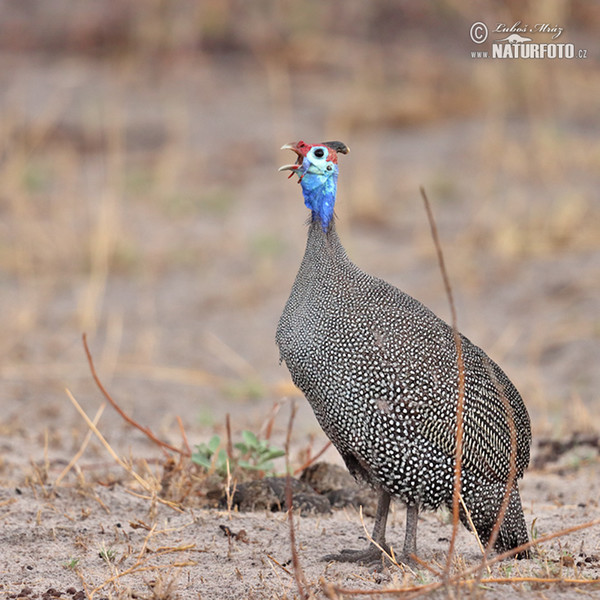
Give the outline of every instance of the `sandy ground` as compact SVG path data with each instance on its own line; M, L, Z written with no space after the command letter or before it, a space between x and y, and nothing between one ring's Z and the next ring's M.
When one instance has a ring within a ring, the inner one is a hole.
M0 596L48 597L145 598L290 598L299 596L292 572L289 530L283 513L238 513L202 508L202 491L184 498L181 511L138 497L143 491L95 438L58 487L53 484L84 441L89 429L66 395L67 388L92 419L104 400L92 380L80 337L86 331L101 379L127 413L168 442L181 446L180 417L191 447L217 434L224 440L227 413L235 442L246 429L264 436L273 406L281 407L273 422L271 442L283 446L291 401L298 405L290 459L295 468L326 443L307 403L297 395L277 354L273 334L304 248L306 211L298 188L276 170L289 159L278 147L293 140L341 139L353 149L342 161L337 209L341 238L355 263L415 296L447 320L449 311L418 186L428 189L455 294L460 329L503 367L522 394L532 417L534 460L521 485L526 517L539 536L600 518L599 404L600 156L597 103L600 92L594 12L552 15L565 21L565 37L589 51L589 61L492 62L470 59L469 24L485 16L435 12L425 27L409 12L400 19L355 4L342 21L322 8L318 32L303 38L303 19L280 13L274 31L263 29L259 13L223 14L209 1L203 42L196 46L160 37L160 19L174 18L172 31L193 37L190 19L144 11L129 29L115 26L132 15L117 1L110 20L64 1L65 19L39 8L32 17L14 4L0 22L0 289ZM365 544L358 512L350 508L327 515L295 517L298 553L309 589L323 598L322 584L366 590L434 581L436 576L422 569L405 576L393 567L382 573L319 561L328 550ZM544 544L535 559L493 566L494 577L599 578L600 528L596 526ZM112 448L146 478L161 480L163 453L107 407L97 425ZM598 594L586 585L486 583L478 592L485 598L567 598ZM419 553L429 565L443 564L450 532L448 515L424 514L419 527ZM479 550L471 536L461 529L455 569L477 564ZM396 507L388 538L400 546L403 534L403 509ZM507 22L515 15L489 2L487 13ZM573 441L573 431L587 436L554 451L544 440ZM330 448L322 458L335 464L340 459ZM221 527L246 534L228 539ZM476 593L464 587L454 597Z
M56 487L34 483L35 477L15 488L4 488L0 498L3 546L0 561L0 584L4 597L70 597L80 591L93 598L292 598L298 596L291 560L289 525L285 512L244 513L215 509L176 509L140 498L140 489L113 469L106 466L97 483ZM322 562L323 553L367 544L359 513L354 509L344 509L325 515L295 517L294 524L298 556L308 590L323 598L323 589L379 590L436 581L436 577L422 567L406 573L394 565L376 573L365 567ZM526 518L539 537L599 518L598 494L599 490L598 451L581 445L542 470L528 473L521 488ZM534 558L520 561L506 560L493 566L487 577L548 577L580 580L600 579L600 525L544 543ZM556 598L593 597L598 593L598 586L517 583L485 585L486 598ZM451 528L448 515L424 513L419 524L419 557L434 569L443 569ZM478 565L479 553L474 537L460 528L454 570ZM392 545L402 545L404 510L396 506L387 533ZM475 597L476 588L466 585L457 592L458 597ZM365 523L370 531L371 520L365 517ZM341 591L329 597L345 597Z

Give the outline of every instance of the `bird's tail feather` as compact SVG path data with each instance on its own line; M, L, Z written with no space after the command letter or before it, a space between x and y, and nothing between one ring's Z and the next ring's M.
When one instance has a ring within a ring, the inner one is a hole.
M505 487L502 482L480 486L476 492L463 498L468 509L472 520L481 542L485 546L489 540L495 525L500 508L504 497ZM507 508L494 545L494 549L501 553L517 547L529 541L528 531L524 516L518 488L516 482L511 491ZM461 510L461 520L466 527L471 529L465 513ZM517 554L517 558L528 558L531 554L526 550Z

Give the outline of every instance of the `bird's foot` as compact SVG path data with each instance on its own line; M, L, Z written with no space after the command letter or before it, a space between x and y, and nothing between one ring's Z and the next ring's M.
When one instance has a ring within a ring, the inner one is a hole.
M410 567L416 566L416 562L408 555L403 554L399 556L393 554L387 544L382 545L381 548L372 543L369 547L363 550L343 549L340 553L324 555L323 561L352 562L378 570L387 563L400 564ZM380 549L384 549L385 553Z
M323 560L325 561L348 562L353 562L371 567L376 566L381 566L383 553L381 548L372 544L365 550L343 549L340 553L324 555ZM389 552L389 548L387 546L382 546L386 552Z

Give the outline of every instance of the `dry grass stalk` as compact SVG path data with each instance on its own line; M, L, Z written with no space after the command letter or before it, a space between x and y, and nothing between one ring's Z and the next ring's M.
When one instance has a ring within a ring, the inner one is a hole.
M489 555L499 533L510 500L510 496L516 477L517 446L516 431L512 409L503 389L488 364L487 369L495 384L505 408L509 428L510 440L509 470L504 494L498 514L487 544L484 550L469 513L461 496L461 485L462 447L464 432L463 414L464 410L465 378L464 363L460 335L457 325L457 316L450 282L446 267L433 213L424 188L420 188L426 210L434 243L451 313L453 333L457 350L457 364L459 375L458 385L457 418L457 439L455 459L455 477L453 493L453 527L446 565L445 576L449 576L459 521L459 504L461 504L483 554L479 572L481 576Z
M382 546L375 541L369 532L364 520L362 504L359 509L359 513L360 521L367 539L369 543L377 547L382 553L382 560L385 556L390 563L404 572L409 571L414 575L415 575L414 571L407 565L398 562L396 558L392 547L390 547L390 553Z
M266 440L270 440L275 419L282 405L281 401L275 401L272 406L270 413L260 429L261 436Z
M150 528L144 540L133 565L122 571L118 572L115 567L111 576L96 587L90 592L86 590L86 594L89 600L92 600L95 594L109 585L116 585L124 577L132 575L136 575L146 572L162 572L165 570L178 570L185 567L197 566L197 561L190 560L174 561L163 565L147 564L152 560L172 554L176 554L197 551L195 544L186 544L178 546L160 546L150 551L149 548L149 543L152 538L173 531L178 531L195 523L193 521L183 526L171 529L157 530L155 524Z
M443 254L433 213L425 191L422 186L420 190L427 214L447 297L451 313L452 328L457 352L458 384L458 394L456 412L456 438L454 482L452 501L452 531L445 570L445 578L449 578L460 519L459 517L461 485L462 457L464 429L463 414L464 410L465 376L461 337L457 327L457 318L451 285L446 268Z
M181 511L181 509L174 503L158 497L157 492L156 485L152 485L144 479L129 465L119 457L79 404L70 391L66 388L67 395L76 409L86 422L88 426L107 450L113 459L128 473L133 477L140 486L150 494L150 496L145 496L133 493L130 489L126 491L138 497L146 499L154 502L158 502L176 510Z
M517 435L512 408L507 398L503 387L498 381L488 361L486 361L486 368L492 379L503 403L506 412L509 429L510 441L509 470L505 490L500 508L483 556L478 574L478 578L482 578L483 569L496 540L506 512L510 499L510 495L516 479L517 462Z
M85 451L93 434L92 430L89 428L79 449L56 479L53 486L58 486L64 478L79 460ZM104 402L99 408L92 422L96 427L104 411L106 405Z
M121 572L114 575L105 581L88 593L88 599L92 600L94 595L110 584L114 584L122 578L129 575L137 574L147 572L158 572L163 571L166 569L178 569L195 566L199 563L189 560L187 561L175 562L164 565L135 565Z
M600 585L600 579L563 578L559 577L520 577L495 577L484 578L480 580L476 579L464 579L457 581L453 581L452 585L456 586L457 590L464 587L471 587L477 584L498 584L513 585L523 583L532 583L541 585L545 584L580 585ZM371 590L355 589L348 589L333 585L330 589L343 597L344 596L359 596L363 595L376 596L382 596L402 594L403 600L410 600L430 593L439 590L444 584L440 582L430 584L407 586L399 588L392 588Z
M182 438L183 443L185 450L185 454L182 456L191 456L192 452L188 442L187 435L186 435L182 420L178 415L176 418L178 425Z
M228 472L229 474L229 461L231 461L233 456L233 447L231 430L230 415L228 412L226 415L226 451L228 459L227 466Z
M387 595L412 592L411 596L404 596L404 600L410 600L436 591L444 587L454 586L458 588L467 585L471 585L477 582L477 578L469 578L481 569L481 563L452 576L448 581L444 580L427 584L397 588L363 590L342 588L336 585L332 588L341 595ZM564 529L541 537L536 540L531 541L516 548L498 555L488 561L488 566L495 564L519 552L557 538L563 537L578 531L600 525L600 518L591 521ZM590 579L578 579L554 577L531 577L526 580L533 583L557 583L573 585L585 584L587 585L600 584L600 578ZM520 583L523 578L519 576L512 578L482 578L479 583Z
M105 398L123 419L128 423L142 432L162 449L167 449L173 452L187 456L191 456L191 451L188 455L189 449L189 445L185 451L175 447L157 438L148 427L142 426L126 414L114 400L103 385L96 371L93 361L92 356L87 343L87 337L85 333L82 336L84 347L92 376L99 389Z
M297 475L303 471L317 461L327 450L333 443L329 440L321 449L320 451L316 453L313 457L311 457L293 472L294 475Z
M279 562L272 556L269 554L267 554L267 558L270 560L281 569L288 575L291 577L294 577L293 573L291 572L284 566Z
M460 497L460 501L462 508L465 513L468 522L471 530L475 537L479 548L483 556L485 553L485 549L482 544L472 519L470 512L467 507L461 495Z
M300 564L296 546L294 522L293 521L293 499L290 468L290 446L293 424L296 412L296 406L294 401L291 402L291 411L287 431L285 446L286 480L286 487L285 491L289 526L289 535L292 558L293 572L299 595L303 600L309 597L307 590L307 583L304 573Z
M225 383L224 379L198 368L189 368L168 366L152 364L148 365L143 364L119 363L115 368L116 372L128 375L140 376L153 381L158 381L173 382L182 385L223 387Z
M91 431L93 432L115 461L125 470L148 492L153 494L156 492L151 485L137 474L134 470L121 459L116 453L82 408L68 388L65 391L73 405L86 422Z
M218 358L243 380L250 378L258 377L256 370L249 362L214 333L208 333L206 336L206 345Z
M156 495L147 496L143 494L137 493L132 490L124 489L126 493L140 499L151 502L157 502L166 506L167 506L177 512L182 513L185 511L178 505L178 503L167 500Z
M233 479L232 480L229 457L226 463L227 474L226 485L225 489L226 497L228 519L231 520L232 516L233 501L237 487L237 480Z

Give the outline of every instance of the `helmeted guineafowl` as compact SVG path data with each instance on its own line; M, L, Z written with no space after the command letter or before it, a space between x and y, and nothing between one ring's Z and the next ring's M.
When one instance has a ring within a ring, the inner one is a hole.
M276 343L294 381L309 401L321 426L342 456L352 475L370 482L380 493L372 539L385 548L385 529L391 495L408 505L404 552L405 558L416 552L417 510L452 506L457 423L458 379L457 352L453 329L422 304L381 279L366 274L350 261L337 235L333 215L338 173L337 156L349 150L340 141L312 145L301 141L283 146L297 153L297 162L280 168L298 175L306 205L312 213L305 253L276 332ZM481 541L485 544L491 535L510 477L511 447L515 458L509 503L495 543L496 551L506 551L529 541L517 484L529 462L531 435L529 416L519 393L501 369L479 348L461 335L465 382L461 494ZM382 554L373 543L366 551L345 551L328 559L372 562ZM468 527L467 517L461 508L461 521Z

